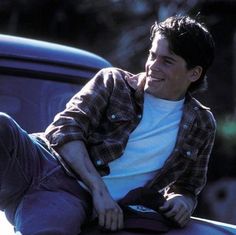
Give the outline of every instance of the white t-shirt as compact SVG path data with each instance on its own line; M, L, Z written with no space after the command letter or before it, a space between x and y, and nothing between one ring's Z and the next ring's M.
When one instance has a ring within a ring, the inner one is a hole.
M119 158L109 163L110 173L108 176L104 176L103 179L109 191L114 199L118 200L124 196L129 191L137 187L143 186L150 180L151 180L156 173L163 165L173 150L176 142L179 125L182 115L184 99L179 101L170 101L157 98L149 94L145 93L144 100L144 107L142 120L134 131L130 135L124 154Z

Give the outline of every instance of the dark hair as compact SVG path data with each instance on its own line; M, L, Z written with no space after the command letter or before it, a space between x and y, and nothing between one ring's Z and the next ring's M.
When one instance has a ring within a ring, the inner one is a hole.
M155 22L151 29L151 41L154 37L157 32L164 36L168 41L169 45L169 49L177 55L181 57L185 60L187 65L187 69L190 69L196 66L201 66L203 70L200 78L189 86L188 91L192 93L199 90L205 90L207 86L207 81L206 72L211 65L214 59L214 50L215 48L214 41L210 33L203 24L200 23L196 20L187 16L176 16L167 18L165 21L159 23Z

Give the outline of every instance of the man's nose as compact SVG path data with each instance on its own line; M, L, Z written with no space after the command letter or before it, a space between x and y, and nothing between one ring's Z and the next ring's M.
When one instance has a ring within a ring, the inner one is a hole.
M149 67L153 70L159 70L160 68L160 59L156 58L155 60L151 61L150 66Z

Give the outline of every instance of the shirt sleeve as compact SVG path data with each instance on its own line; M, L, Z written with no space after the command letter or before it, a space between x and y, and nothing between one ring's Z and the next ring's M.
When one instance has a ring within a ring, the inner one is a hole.
M213 146L215 137L216 127L215 121L213 118L211 121L211 129L208 128L208 134L206 137L204 142L200 148L199 147L198 155L195 161L191 161L184 173L180 176L177 180L170 188L170 192L185 194L190 196L196 201L197 196L201 191L205 185L206 184L207 176L208 164L211 153Z
M59 113L55 116L54 120L48 127L45 132L45 136L51 147L56 148L70 141L79 140L86 142L87 137L90 130L97 127L104 111L106 108L110 94L112 90L113 85L112 72L108 69L104 69L99 72L67 103L65 110Z

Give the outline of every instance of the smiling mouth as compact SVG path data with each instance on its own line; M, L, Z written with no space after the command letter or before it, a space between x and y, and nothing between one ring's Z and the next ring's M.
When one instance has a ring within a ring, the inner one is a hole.
M160 82L165 80L163 78L159 78L152 75L148 75L148 79L151 81L155 81Z

